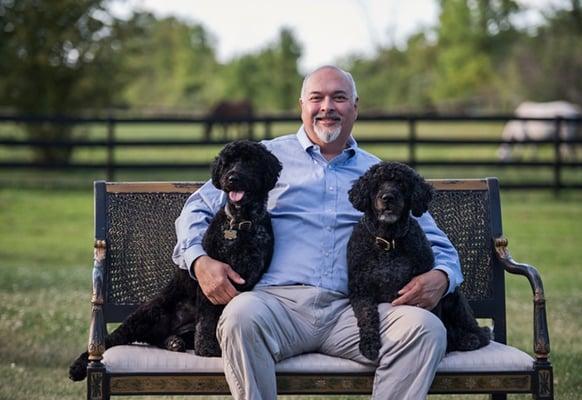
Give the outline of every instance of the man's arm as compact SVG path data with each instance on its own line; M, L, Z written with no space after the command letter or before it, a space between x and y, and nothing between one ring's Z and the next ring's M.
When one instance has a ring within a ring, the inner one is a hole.
M435 264L432 270L415 277L399 291L399 297L392 302L393 305L409 304L428 309L434 308L438 302L444 295L452 292L462 283L463 279L458 253L446 235L439 229L431 215L425 212L418 220L431 245L435 259Z
M173 254L172 259L180 268L188 270L193 279L197 279L203 292L210 301L215 304L225 304L238 293L230 281L233 280L241 284L245 282L229 265L213 259L207 255L202 246L202 240L210 222L214 216L225 204L225 197L223 192L216 189L209 180L201 188L188 198L180 215L175 222L177 241Z

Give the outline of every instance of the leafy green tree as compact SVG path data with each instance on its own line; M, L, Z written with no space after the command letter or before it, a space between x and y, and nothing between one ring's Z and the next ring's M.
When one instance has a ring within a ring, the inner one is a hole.
M256 108L261 112L288 111L293 110L297 105L301 83L301 77L298 71L298 60L301 55L301 47L295 38L291 30L284 28L280 32L277 41L256 53L243 55L229 62L224 68L223 77L225 84L224 97L238 100L245 99L251 100Z
M151 13L134 13L125 25L125 51L123 57L124 68L131 77L123 95L124 100L131 108L150 108L158 111L163 110L185 108L189 110L199 110L207 108L207 103L213 99L212 87L219 67L215 57L214 41L201 25L188 23L173 17L158 19Z
M494 95L493 84L495 80L497 62L506 52L515 36L515 30L511 23L511 16L520 9L514 0L440 0L441 8L438 31L438 53L436 65L437 78L432 93L434 100L439 103L452 102L467 105L475 98L486 97Z
M506 59L504 75L509 83L514 96L510 97L512 106L523 100L544 101L559 100L566 100L582 105L582 80L581 76L582 66L582 6L580 0L571 0L569 8L556 10L545 13L545 23L539 27L531 34L524 34L518 43L514 46L512 55Z
M7 106L22 114L55 115L69 115L91 107L98 108L110 106L119 85L117 81L119 43L115 43L114 34L117 22L107 11L105 0L60 0L50 1L22 0L1 0L0 6L0 105ZM67 140L73 135L72 125L48 123L31 123L24 127L30 138L48 140ZM45 162L67 162L71 155L71 148L52 148L38 148L36 159Z
M356 58L346 61L347 69L351 71L358 84L358 89L360 97L360 109L364 112L404 112L433 109L432 100L429 95L434 79L434 72L432 67L435 62L435 44L430 42L427 37L427 32L419 32L409 38L403 49L392 47L379 49L377 56L371 59Z
M298 71L298 61L301 56L302 52L301 46L294 36L292 30L283 27L279 34L279 39L272 50L272 65L270 77L270 82L274 85L273 89L274 93L274 101L278 110L283 111L290 111L296 108L301 84L301 77Z

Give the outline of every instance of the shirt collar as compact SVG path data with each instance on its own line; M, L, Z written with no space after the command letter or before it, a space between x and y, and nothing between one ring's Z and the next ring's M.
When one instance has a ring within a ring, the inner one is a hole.
M299 142L305 151L307 151L312 148L316 146L309 138L305 130L303 124L299 129L296 136ZM353 137L353 135L350 135L346 143L346 147L343 151L343 153L347 153L349 158L350 157L356 154L357 148L358 146L356 141Z

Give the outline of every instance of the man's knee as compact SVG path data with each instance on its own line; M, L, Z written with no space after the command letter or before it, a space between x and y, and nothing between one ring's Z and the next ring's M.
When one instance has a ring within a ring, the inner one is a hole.
M431 312L421 308L412 306L398 306L392 311L397 313L397 323L396 334L401 337L416 338L416 340L421 342L425 345L432 346L437 351L442 351L443 355L446 348L446 330L441 320ZM385 334L391 335L394 333L389 330Z
M264 311L264 304L254 292L245 292L238 295L229 302L224 309L217 326L217 335L219 342L223 343L223 339L237 337L244 337L256 332L258 328L261 315Z

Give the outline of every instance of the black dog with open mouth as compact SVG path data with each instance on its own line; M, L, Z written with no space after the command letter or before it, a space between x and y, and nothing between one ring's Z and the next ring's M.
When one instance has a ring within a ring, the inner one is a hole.
M365 357L374 361L378 356L381 343L379 329L378 303L393 301L398 296L398 292L415 276L430 270L434 264L434 257L430 244L416 219L411 216L420 217L428 208L433 196L433 188L410 167L400 163L393 162L375 164L355 183L349 192L349 198L355 208L365 213L355 227L348 243L348 278L351 302L360 330L360 350ZM453 292L443 297L433 312L441 318L447 330L447 351L463 351L474 350L488 344L490 336L489 328L479 327L464 295L457 289Z
M244 284L232 283L238 291L247 291L252 289L270 264L274 242L270 216L267 211L268 192L276 185L282 167L278 159L261 144L249 141L235 141L225 146L213 163L212 170L212 184L226 193L226 205L213 218L203 238L203 247L209 256L227 264L245 280ZM118 328L105 338L105 347L141 342L147 343L173 351L183 352L189 349L202 356L213 357L220 356L221 352L216 336L216 326L224 306L212 304L205 296L196 281L190 277L188 271L176 267L175 275L159 295L142 305L125 320ZM69 378L76 381L85 379L88 362L88 353L84 351L69 367Z

